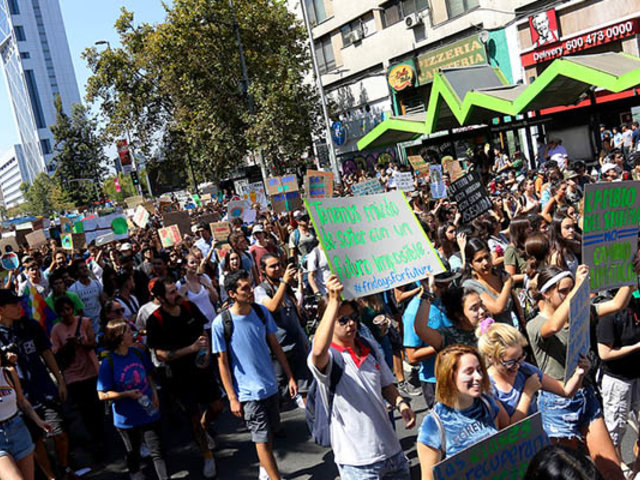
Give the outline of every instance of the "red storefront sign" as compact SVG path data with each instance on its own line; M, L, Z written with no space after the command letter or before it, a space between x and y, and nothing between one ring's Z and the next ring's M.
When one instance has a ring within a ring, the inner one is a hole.
M635 35L640 32L639 19L632 19L615 23L581 35L575 36L559 42L539 48L521 55L522 66L527 67L576 53Z

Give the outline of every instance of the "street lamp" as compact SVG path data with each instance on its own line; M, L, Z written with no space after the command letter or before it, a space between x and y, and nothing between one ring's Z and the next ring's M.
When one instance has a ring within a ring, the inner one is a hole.
M94 41L94 45L106 45L109 50L110 48L110 42L105 40L99 40L95 42Z

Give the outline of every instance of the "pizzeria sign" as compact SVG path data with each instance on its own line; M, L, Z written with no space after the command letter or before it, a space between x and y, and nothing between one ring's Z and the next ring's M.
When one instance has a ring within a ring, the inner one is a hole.
M640 32L639 23L639 19L632 19L615 23L584 34L572 37L555 43L551 45L528 52L521 55L521 60L523 67L527 67L542 63L573 54L619 40L633 36Z

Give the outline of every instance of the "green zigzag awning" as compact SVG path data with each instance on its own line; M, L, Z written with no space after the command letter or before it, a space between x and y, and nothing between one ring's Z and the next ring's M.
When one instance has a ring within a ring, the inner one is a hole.
M391 118L381 123L358 142L358 148L362 150L417 139L422 135L470 124L489 123L493 117L504 115L514 116L524 112L559 106L567 106L577 103L590 88L595 87L614 92L620 92L640 85L640 58L627 54L610 52L599 54L567 57L553 61L549 67L529 85L509 85L499 69L484 65L469 67L441 69L434 78L428 104L425 121L421 124L415 115Z

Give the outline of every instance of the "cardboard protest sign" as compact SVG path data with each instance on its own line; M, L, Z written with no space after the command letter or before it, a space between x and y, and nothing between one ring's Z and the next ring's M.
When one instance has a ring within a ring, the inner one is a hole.
M108 233L113 233L115 240L123 240L129 238L129 226L126 216L120 213L113 213L100 217L95 217L78 222L82 225L82 231L74 229L73 233L85 233L85 243L90 244L99 237Z
M231 231L231 227L229 222L216 222L214 223L210 223L210 228L213 236L216 242L226 242Z
M125 202L128 208L135 208L143 203L144 203L144 199L141 195L138 195L134 196L125 198Z
M69 218L65 217L60 217L60 227L61 233L71 233L73 229L73 223Z
M18 243L15 236L8 236L0 239L0 254L8 253L13 252L18 252L19 248Z
M397 189L406 192L411 192L415 190L414 182L413 180L413 176L411 172L394 172L393 176Z
M305 203L332 271L338 276L344 286L343 298L350 299L372 294L417 281L426 277L430 273L435 275L445 270L442 263L401 191L394 191L388 193L362 197L347 197L327 199L306 199Z
M415 156L408 156L408 160L414 170L419 172L420 174L424 174L429 172L429 166L419 154Z
M637 250L638 226L640 222L640 182L610 182L585 185L583 234L582 241L582 261L590 267L590 291L595 292L633 284L636 280L632 262Z
M47 239L43 229L39 229L27 234L25 238L30 248L39 248L47 243Z
M433 199L439 199L447 197L447 190L445 185L442 179L442 169L440 165L430 165L430 179L431 195Z
M172 208L172 205L171 201L161 200L158 208L160 213L162 213L162 214L171 212Z
M210 214L205 214L201 215L197 218L197 222L200 223L210 224L219 221L220 216L216 213L208 213Z
M210 194L202 194L200 197L202 202L205 204L207 203L211 203L212 199L212 195Z
M263 208L267 208L268 204L267 196L265 190L264 186L262 182L256 182L254 183L248 184L242 187L241 198L247 201L252 205L258 202Z
M168 248L178 244L181 240L181 235L179 227L177 224L174 224L169 226L158 230L161 243L164 248Z
M474 171L465 175L450 185L447 191L449 198L457 203L462 216L462 221L464 224L468 223L485 212L494 207L486 189L482 182L479 172Z
M384 191L383 187L377 179L372 179L366 181L355 184L351 186L351 191L354 196L361 196L374 194L383 193Z
M156 212L156 209L154 205L153 201L147 201L142 204L142 206L151 214L152 214Z
M454 159L450 156L446 156L442 158L442 167L445 172L449 174L451 182L454 182L464 175L464 173L459 161Z
M549 444L549 439L542 427L541 413L538 412L496 433L449 457L432 467L434 480L458 479L474 479L479 480L500 478L501 479L522 479L532 458L544 447Z
M141 228L145 228L149 220L150 216L149 212L141 205L138 205L134 213L133 220L134 224Z
M313 170L307 170L307 173L305 177L305 189L307 198L322 198L327 197L331 198L333 195L333 173Z
M249 184L249 182L247 178L241 178L243 179L238 179L234 181L234 189L237 195L241 194L244 187L245 186Z
M95 245L99 247L115 241L115 235L111 232L102 235L95 238Z
M296 191L271 196L271 200L272 208L276 213L280 213L294 211L302 208L303 204L300 192Z
M16 232L16 240L19 245L26 245L27 243L26 236L33 231L31 228L25 228L23 229L16 229L15 234Z
M280 177L272 177L267 179L266 182L267 193L271 196L288 192L298 191L299 189L297 181L295 174L290 174Z
M590 309L589 284L585 279L570 299L569 326L569 333L567 347L565 370L565 384L573 375L577 367L580 354L587 356L590 346Z
M224 259L227 253L227 252L231 251L232 247L229 243L224 242L217 245L216 245L215 249L218 260L220 262Z
M85 233L74 234L76 233L66 233L61 235L61 245L63 249L68 250L73 250L76 248L82 248L85 242Z
M227 216L229 220L236 218L242 218L244 223L245 219L245 216L251 208L251 206L249 202L245 200L233 200L228 203L227 208Z
M184 211L180 211L176 212L171 212L163 214L163 226L168 227L174 225L178 225L181 235L191 235L191 221L188 212Z

